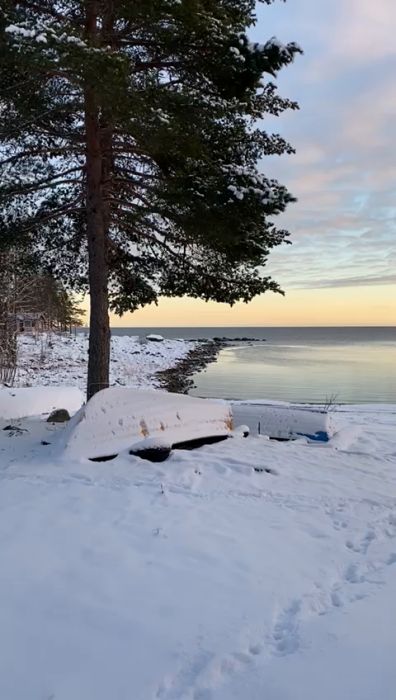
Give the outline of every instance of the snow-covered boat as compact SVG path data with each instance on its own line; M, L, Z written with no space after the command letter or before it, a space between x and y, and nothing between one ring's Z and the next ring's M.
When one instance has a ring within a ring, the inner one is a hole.
M296 439L300 437L305 437L312 441L323 442L328 442L335 431L331 413L324 408L311 406L299 406L283 403L253 402L235 402L233 406L233 413L236 424L243 423L249 426L252 434L266 435L272 439L285 440Z
M63 432L61 439L65 453L74 458L100 459L113 456L125 450L133 452L171 447L201 442L211 442L223 439L230 435L233 427L231 409L227 403L153 390L144 390L116 387L112 387L96 393L89 402L81 408L71 420Z

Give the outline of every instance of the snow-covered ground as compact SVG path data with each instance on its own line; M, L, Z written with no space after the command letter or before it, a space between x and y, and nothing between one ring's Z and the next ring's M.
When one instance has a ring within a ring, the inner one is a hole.
M85 391L88 355L88 336L80 331L76 336L50 334L44 334L36 339L28 335L20 336L18 340L18 367L16 381L16 386L55 385L77 386ZM161 342L149 342L141 345L137 336L111 336L111 370L110 383L114 384L139 387L150 387L158 385L153 376L155 372L173 367L176 361L183 358L196 344L181 340L165 340Z
M258 436L232 439L193 451L175 451L164 464L153 464L124 453L111 462L97 463L63 454L52 438L64 427L46 423L44 417L0 421L0 698L6 700L242 700L394 700L396 691L396 405L338 406L332 415L336 432L326 445L302 440L280 443ZM88 339L81 334L74 338L52 338L50 343L20 338L18 386L72 386L85 389ZM141 345L136 338L113 337L111 383L142 387L156 386L155 371L172 367L193 345L179 340ZM261 408L239 403L234 407L238 421L256 427ZM54 400L41 389L36 404L51 406Z
M334 414L337 432L325 446L304 441L277 443L261 437L235 438L190 452L178 450L163 465L152 464L124 454L111 462L95 463L55 455L45 444L58 428L39 418L16 421L15 430L3 430L5 422L0 421L0 698L7 700L331 700L393 700L396 693L396 406L340 407ZM44 371L39 369L41 381L54 383L57 379Z

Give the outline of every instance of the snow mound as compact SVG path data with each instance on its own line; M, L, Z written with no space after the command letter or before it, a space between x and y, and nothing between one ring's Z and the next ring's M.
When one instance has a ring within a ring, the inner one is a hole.
M84 399L82 391L75 387L61 386L63 387L40 387L18 388L9 389L7 388L0 388L0 418L8 420L41 415L50 413L56 409L66 409L70 414L78 411L83 403Z
M335 432L332 414L325 410L305 407L295 407L285 404L241 403L233 405L233 413L238 422L246 423L254 434L261 434L277 439L292 439L304 436L312 440L328 442Z
M232 428L232 417L230 407L224 402L217 402L153 390L148 391L117 387L112 387L97 393L72 419L60 438L65 453L68 457L93 459L116 454L126 449L132 449L145 438L160 438L170 445L203 438L228 436Z

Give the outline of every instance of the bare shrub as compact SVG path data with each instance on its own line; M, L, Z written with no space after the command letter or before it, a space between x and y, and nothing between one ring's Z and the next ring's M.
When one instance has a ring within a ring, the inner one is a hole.
M326 396L326 397L323 404L323 410L327 412L332 412L336 411L338 406L339 406L339 402L337 402L338 394L334 393L329 396Z
M0 308L0 384L7 386L14 386L17 364L17 340L15 331L5 315Z

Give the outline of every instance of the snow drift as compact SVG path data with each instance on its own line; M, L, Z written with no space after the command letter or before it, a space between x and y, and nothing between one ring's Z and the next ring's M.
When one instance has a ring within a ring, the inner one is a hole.
M206 438L227 437L232 429L232 417L230 408L227 403L152 390L148 391L117 387L112 387L98 392L72 419L60 437L65 454L69 457L94 459L117 454L121 451L132 448L146 438L161 438L171 445Z
M0 388L0 418L8 420L41 415L50 413L56 409L65 409L70 413L76 413L83 403L84 399L82 391L75 387L61 386L63 387L50 387L6 388Z

